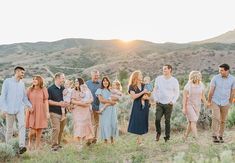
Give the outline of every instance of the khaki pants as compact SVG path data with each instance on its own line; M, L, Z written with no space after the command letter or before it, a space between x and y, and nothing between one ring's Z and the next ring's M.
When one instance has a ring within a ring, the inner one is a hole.
M66 119L62 121L61 120L62 115L61 115L54 113L51 112L50 115L53 132L52 130L52 146L55 146L60 144L64 128L66 124Z
M98 135L99 120L99 114L95 111L93 111L92 116L92 123L94 128L95 136L94 138L97 139Z
M219 136L223 137L223 135L225 127L226 117L227 119L228 110L230 106L231 105L224 106L220 106L214 103L213 102L211 107L212 109L212 136Z
M25 124L24 111L25 110L21 111L16 114L6 114L6 141L7 143L12 139L13 135L13 126L15 119L16 117L18 122L19 136L19 146L21 147L25 147L25 131L26 133Z

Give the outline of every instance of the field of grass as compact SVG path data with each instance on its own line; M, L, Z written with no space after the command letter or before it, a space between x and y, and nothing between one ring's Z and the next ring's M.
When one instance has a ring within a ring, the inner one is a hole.
M55 162L59 163L82 162L86 162L91 163L95 162L99 163L110 162L122 162L126 163L137 162L174 162L178 163L189 162L225 162L230 163L235 161L235 128L227 129L225 133L225 143L214 144L211 140L211 132L203 130L204 131L199 131L199 140L197 141L190 137L186 142L182 138L183 132L173 133L170 142L165 143L162 136L159 142L154 141L155 135L156 134L152 131L144 136L144 146L138 146L135 141L136 136L128 133L121 136L117 139L114 145L110 144L105 144L100 141L96 144L89 147L85 146L81 149L79 149L77 144L73 142L69 142L66 144L64 144L64 148L59 151L55 152L50 151L50 145L44 145L43 149L39 151L31 151L27 152L19 157L10 161L15 162L23 162L28 163L32 162L37 163Z

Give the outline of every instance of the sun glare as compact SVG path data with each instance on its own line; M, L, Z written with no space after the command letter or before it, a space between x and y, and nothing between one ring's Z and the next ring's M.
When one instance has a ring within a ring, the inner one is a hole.
M133 41L134 40L128 39L121 39L121 41L125 43L129 43Z

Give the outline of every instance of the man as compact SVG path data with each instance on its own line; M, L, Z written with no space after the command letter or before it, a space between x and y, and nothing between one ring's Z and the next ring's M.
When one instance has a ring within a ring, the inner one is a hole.
M223 136L225 125L226 120L228 112L228 110L232 104L235 92L235 77L231 75L230 76L229 70L230 68L228 64L223 64L219 66L219 74L213 77L210 84L210 88L208 98L208 106L211 107L212 111L212 134L213 142L216 143L223 143L224 141Z
M61 122L62 112L61 108L63 107L67 107L69 105L68 103L63 101L63 92L64 88L63 86L65 79L65 75L62 73L56 73L54 79L54 84L48 88L49 100L49 109L51 120L53 130L52 135L52 151L56 151L60 148L62 148L62 146L60 144L63 131L66 124L66 119L65 119L62 121Z
M159 76L155 79L155 84L153 94L154 99L157 105L156 106L156 118L155 123L157 135L156 133L156 141L159 141L161 134L161 119L164 114L165 120L165 135L164 139L166 143L170 138L170 122L173 106L176 102L179 96L179 84L176 78L172 77L172 66L167 64L163 66L163 75Z
M24 109L26 105L28 107L31 112L32 110L32 106L27 97L24 82L21 80L24 78L25 70L23 67L17 66L14 70L15 75L11 78L7 78L3 83L2 87L1 98L2 110L6 117L6 129L7 127L6 134L6 140L7 144L12 138L13 134L13 126L15 119L16 118L17 118L19 131L19 153L22 154L27 150L25 146L25 121L24 123L25 118Z
M91 73L91 80L88 80L86 83L92 94L94 99L93 104L92 102L93 118L92 116L94 128L95 134L94 140L91 142L96 143L97 139L98 130L99 124L99 112L98 114L99 107L99 102L98 98L95 94L96 90L101 87L101 82L99 80L99 71L97 70L93 70Z

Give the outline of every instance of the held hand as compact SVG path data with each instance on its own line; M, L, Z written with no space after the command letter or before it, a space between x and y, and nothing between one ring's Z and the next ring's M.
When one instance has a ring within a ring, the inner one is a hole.
M50 117L50 115L48 111L47 113L47 119L51 118Z
M210 108L210 106L213 104L211 102L207 102L207 106L205 107Z
M91 104L92 102L92 100L89 100L85 103L87 104Z
M60 101L59 104L60 102L60 106L65 108L66 107L70 104L64 101Z
M34 111L33 108L28 108L28 111L31 113Z
M65 107L67 107L71 104L69 102L65 102Z
M148 93L148 91L149 90L145 89L141 92L143 92L143 94Z
M111 101L111 105L115 105L117 103L115 101Z
M186 114L186 107L185 109L184 107L182 111L185 116Z
M64 101L60 101L59 104L61 107L64 107L65 104Z
M7 112L3 111L2 116L4 118L6 118L7 114Z

